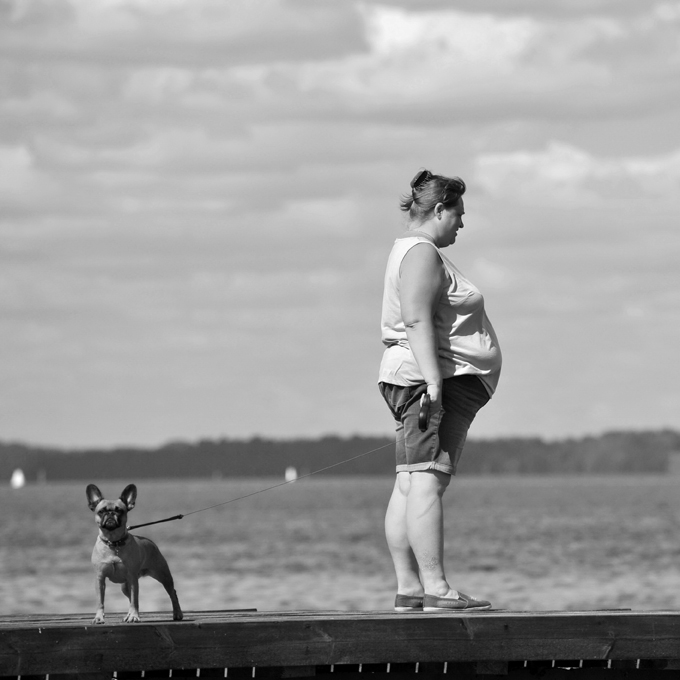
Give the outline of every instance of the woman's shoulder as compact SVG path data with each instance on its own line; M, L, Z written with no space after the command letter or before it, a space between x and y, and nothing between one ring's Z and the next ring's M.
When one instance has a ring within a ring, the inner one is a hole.
M431 272L437 269L445 269L442 261L440 252L434 243L428 239L421 237L422 238L402 239L403 248L401 254L402 267L405 266L421 271Z

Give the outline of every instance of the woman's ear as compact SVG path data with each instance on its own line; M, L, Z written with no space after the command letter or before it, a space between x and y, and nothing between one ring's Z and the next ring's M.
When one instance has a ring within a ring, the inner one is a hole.
M436 219L441 219L444 208L444 204L440 202L436 204L434 210L434 215L438 218Z

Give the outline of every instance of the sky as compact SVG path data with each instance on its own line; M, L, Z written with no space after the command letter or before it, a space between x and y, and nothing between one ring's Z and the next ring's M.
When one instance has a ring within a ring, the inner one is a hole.
M680 124L680 3L621 0L384 0L0 0L0 440L61 447L154 446L178 440L384 435L393 432L392 419L377 390L382 283L388 251L404 225L399 199L420 167L467 182L465 228L446 253L482 292L505 358L498 392L473 423L470 437L582 437L614 430L680 428Z

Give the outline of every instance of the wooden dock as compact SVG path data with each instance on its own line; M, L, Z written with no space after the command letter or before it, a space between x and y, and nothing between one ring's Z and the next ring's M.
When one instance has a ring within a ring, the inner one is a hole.
M463 614L448 612L399 614L387 611L346 612L332 611L269 612L241 611L185 612L184 622L172 622L168 613L142 613L142 623L122 624L122 614L108 613L105 625L92 625L92 614L15 616L0 616L0 678L67 680L90 680L146 678L218 678L271 680L344 675L336 680L426 680L499 676L514 676L508 680L622 680L680 680L680 611L641 612L625 610L570 612L520 612L496 610Z

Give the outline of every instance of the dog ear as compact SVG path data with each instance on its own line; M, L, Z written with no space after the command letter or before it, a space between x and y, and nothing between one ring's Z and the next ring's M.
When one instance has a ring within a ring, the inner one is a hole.
M103 495L96 485L92 484L89 484L86 489L86 493L88 501L88 505L90 509L94 512L99 502L103 499Z
M120 498L126 506L128 511L132 510L135 506L136 499L137 493L137 487L133 484L129 484L123 491Z

